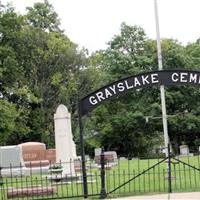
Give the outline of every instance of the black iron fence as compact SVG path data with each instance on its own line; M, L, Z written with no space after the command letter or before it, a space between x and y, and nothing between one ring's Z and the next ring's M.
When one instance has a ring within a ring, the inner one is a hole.
M182 156L170 156L166 158L157 157L157 158L142 157L132 158L133 159L120 158L115 161L111 161L105 158L104 152L102 151L100 163L97 164L94 160L86 160L87 180L87 194L84 194L84 186L81 165L81 161L71 161L68 163L64 163L60 162L55 165L51 164L45 167L41 165L37 167L25 167L21 165L19 166L11 166L8 168L0 168L0 200L13 199L48 199L77 198L90 197L94 199L118 196L134 195L148 193L159 193L189 191L200 191L200 157L199 153ZM67 169L69 173L65 173Z

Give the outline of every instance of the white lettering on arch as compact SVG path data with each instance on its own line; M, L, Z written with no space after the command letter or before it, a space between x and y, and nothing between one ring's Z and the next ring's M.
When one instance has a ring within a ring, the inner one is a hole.
M181 73L180 76L180 82L187 82L187 77L188 73Z
M96 105L98 103L97 99L93 96L92 95L89 99L89 101L92 105Z
M197 74L192 74L191 72L189 82L193 82L196 83L197 81Z
M103 96L103 92L100 92L96 93L96 95L100 103L102 100L105 100L105 97Z
M177 82L178 80L178 73L173 73L171 77L171 78L173 82Z

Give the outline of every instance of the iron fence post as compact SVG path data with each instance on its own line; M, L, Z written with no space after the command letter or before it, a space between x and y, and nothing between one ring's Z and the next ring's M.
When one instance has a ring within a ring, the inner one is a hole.
M101 188L100 197L101 199L105 199L107 196L107 195L105 187L105 157L104 150L103 147L101 153L100 157L101 169Z
M168 193L172 193L172 189L171 180L172 182L171 177L171 156L170 149L170 145L168 142L168 150L167 148L168 152Z
M86 168L85 157L84 139L83 137L84 133L83 123L82 118L82 111L80 101L78 102L79 116L79 120L80 134L80 138L81 154L81 160L82 168L83 182L83 186L84 198L87 198L88 196L87 178Z
M3 184L3 178L1 173L2 167L0 167L0 186L4 185Z
M6 199L5 198L4 193L3 183L4 185L1 169L2 171L2 167L0 167L0 188L2 191L2 197L3 199L2 200Z

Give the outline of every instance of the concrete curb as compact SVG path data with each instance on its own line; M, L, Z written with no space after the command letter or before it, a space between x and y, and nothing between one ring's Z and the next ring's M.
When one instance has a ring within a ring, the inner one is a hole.
M178 193L164 194L148 195L149 196L145 195L128 197L123 197L112 199L113 200L200 200L200 192L190 192L186 193Z

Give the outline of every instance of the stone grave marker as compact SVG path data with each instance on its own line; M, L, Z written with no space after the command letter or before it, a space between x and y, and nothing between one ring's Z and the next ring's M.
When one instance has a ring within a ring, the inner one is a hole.
M45 156L46 154L46 160L50 160L48 161L52 164L56 163L56 150L54 149L47 149L46 152Z
M44 143L36 142L26 142L18 145L22 148L22 153L24 161L26 167L30 169L32 173L38 173L42 171L43 173L47 173L49 169L49 166L50 162L47 158L46 155L47 153L46 146Z
M101 154L102 149L100 148L95 148L95 156L100 156Z
M81 159L79 158L75 159L74 160L74 167L76 172L80 172L82 169L81 165L82 167Z
M187 145L180 145L179 149L180 147L180 155L185 156L189 155L189 149Z
M182 145L178 148L180 148L180 156L194 156L194 154L189 152L189 147L186 145Z
M28 143L23 143L18 145L21 146L22 150L22 152L24 160L26 167L36 167L45 166L49 165L49 161L45 159L46 149L46 145L44 143L34 142L26 142Z
M107 167L110 166L110 167L115 166L116 166L118 161L117 157L117 153L114 151L105 151L104 154L105 155L105 159ZM100 150L95 152L97 153L96 154L94 159L97 164L100 165L101 154L100 156L99 152L100 154Z
M18 145L22 148L22 153L26 168L27 167L31 167L29 166L35 167L46 166L50 164L50 163L52 164L56 162L56 156L55 149L46 149L46 145L44 143L36 142L26 142Z
M77 156L76 155L76 149L75 144L73 140L71 126L71 115L68 111L67 107L61 104L58 107L55 114L54 114L55 134L56 157L56 162L58 163L62 162L63 170L63 175L71 176L75 176L74 160Z
M12 145L14 146L1 146L0 149L0 165L2 168L2 175L5 176L21 176L28 175L30 174L30 170L28 170L25 166L22 154L22 150L20 146L16 145Z

